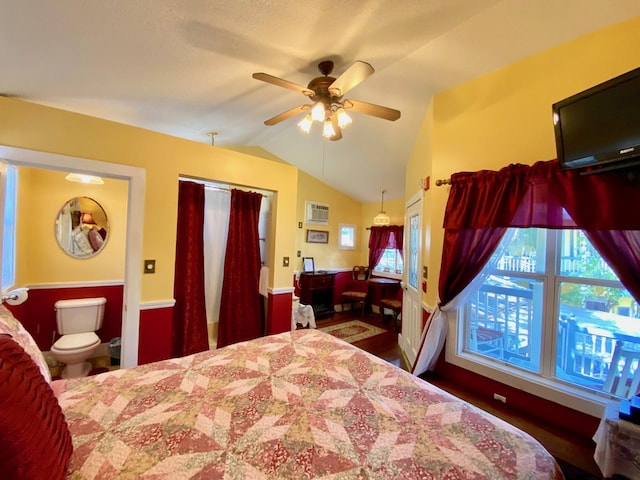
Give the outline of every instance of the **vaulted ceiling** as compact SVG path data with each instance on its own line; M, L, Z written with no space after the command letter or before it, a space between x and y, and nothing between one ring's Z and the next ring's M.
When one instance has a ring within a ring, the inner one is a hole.
M259 146L357 200L365 202L378 202L381 187L388 190L387 199L404 197L404 170L432 94L596 29L640 15L639 0L371 0L134 0L0 0L0 93L210 144L209 131L216 131L216 146ZM394 122L355 113L340 142L324 140L317 125L308 136L298 129L296 116L274 126L265 126L263 121L307 101L302 94L252 79L253 72L264 72L304 86L318 74L317 62L328 59L335 62L334 76L341 74L357 59L371 64L377 72L350 91L348 97L401 110L401 118Z

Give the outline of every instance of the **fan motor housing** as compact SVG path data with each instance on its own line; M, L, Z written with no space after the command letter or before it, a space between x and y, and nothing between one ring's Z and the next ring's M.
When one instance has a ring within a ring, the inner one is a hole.
M334 77L326 76L320 76L322 77L317 77L310 81L307 87L316 94L310 97L313 101L325 101L326 103L330 103L339 102L342 97L332 96L329 91L329 86L336 80Z

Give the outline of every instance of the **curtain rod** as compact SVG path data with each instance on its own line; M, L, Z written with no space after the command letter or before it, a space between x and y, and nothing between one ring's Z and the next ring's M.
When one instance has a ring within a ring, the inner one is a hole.
M438 186L447 185L451 185L452 183L451 179L450 178L448 179L439 179L435 181L435 185Z
M220 191L228 193L231 193L232 188L228 188L217 186L210 185L206 183L204 183L205 190L209 190ZM269 198L266 194L261 194L263 198ZM260 193L258 192L252 192L255 193Z

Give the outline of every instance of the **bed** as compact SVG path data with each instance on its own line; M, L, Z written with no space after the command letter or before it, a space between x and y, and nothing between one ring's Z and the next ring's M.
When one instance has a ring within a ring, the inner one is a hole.
M78 379L52 381L49 390L54 392L67 425L73 447L65 474L71 479L141 478L146 479L196 478L201 479L292 479L315 478L340 479L502 479L559 479L564 478L553 457L531 436L414 376L321 331L304 329L261 338L202 353Z

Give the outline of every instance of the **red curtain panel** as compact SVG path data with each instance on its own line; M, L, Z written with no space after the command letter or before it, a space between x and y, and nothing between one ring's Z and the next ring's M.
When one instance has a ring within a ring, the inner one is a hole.
M462 172L452 175L452 184L445 213L444 225L445 231L439 287L441 301L444 305L456 297L484 267L508 227L576 228L581 229L618 276L623 284L636 299L640 301L640 209L634 207L640 203L640 184L621 172L586 175L581 171L559 169L557 160L538 162L531 166L514 164L497 171Z
M264 328L262 298L259 293L259 277L261 265L258 228L260 209L262 194L232 189L229 228L224 267L224 277L222 286L217 347L221 347L262 336Z
M172 333L172 353L175 358L203 351L209 349L205 303L204 280L204 246L203 237L204 215L204 185L192 182L179 181L176 251L174 286L174 297L176 302L174 310L174 321Z
M376 266L387 248L397 248L402 256L403 244L403 226L392 225L390 226L372 226L370 230L369 247L369 266L372 270Z

